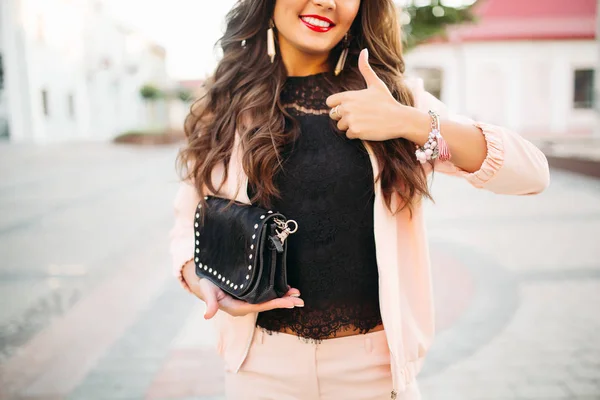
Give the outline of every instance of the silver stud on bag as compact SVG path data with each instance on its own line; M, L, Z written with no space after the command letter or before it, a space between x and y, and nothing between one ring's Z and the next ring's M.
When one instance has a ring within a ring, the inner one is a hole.
M197 230L196 232L196 236L199 236L199 232Z
M235 285L234 288L236 291L238 289L238 285Z
M250 271L252 269L252 265L249 265L248 268Z
M199 249L197 247L196 252L197 253L199 253Z
M233 281L230 285L230 287L233 287L234 285Z
M268 212L269 214L273 213L273 211L269 210Z
M260 219L262 220L263 219L267 216L263 215L261 215Z
M197 239L196 241L196 245L199 245L199 241Z
M217 276L215 275L217 275L217 271L215 269L213 272L213 275Z
M258 228L258 224L255 224L254 227L254 229L257 229Z
M196 264L199 260L199 258L195 258L195 259Z
M243 289L244 285L242 283L240 286L240 289Z
M207 270L208 268L209 267L205 265L204 268L204 270Z
M253 241L255 239L256 237L256 236L254 233L252 236Z
M253 255L251 253L249 256L249 259L252 259Z
M212 268L209 268L208 272L209 270L209 273L212 273Z
M252 250L254 249L254 245L252 244L250 247L251 251Z
M222 277L222 276L220 273L218 276L218 279L221 279Z
M196 213L196 218L199 218L200 214L198 213Z
M251 276L247 275L246 278L246 280L249 280L249 277Z
M225 282L226 280L226 278L224 277L222 277L222 282Z
M230 280L228 280L227 279L226 284L230 284Z

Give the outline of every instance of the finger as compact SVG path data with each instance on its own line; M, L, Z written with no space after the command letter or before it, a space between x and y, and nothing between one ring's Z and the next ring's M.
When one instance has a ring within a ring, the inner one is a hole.
M300 296L300 292L298 289L292 288L288 284L288 291L283 297L289 296L294 297L298 297Z
M343 118L342 109L343 106L341 104L331 109L329 114L330 118L336 121L338 121Z
M368 49L364 48L361 52L359 56L358 66L360 71L363 76L368 87L372 87L376 86L384 88L387 90L387 86L385 84L377 75L370 65L368 59L369 55L368 53Z
M349 128L347 118L343 118L337 122L337 128L341 131L347 131Z
M346 92L342 92L331 95L326 99L326 103L329 108L332 108L350 99L350 97L357 91L344 91Z
M217 292L211 287L207 287L203 292L204 300L206 305L206 309L204 315L204 319L209 319L213 317L219 309L219 304L217 296Z
M283 297L281 298L277 298L260 304L254 305L254 311L261 312L282 308L289 308L300 307L304 306L304 302L302 299L295 297Z

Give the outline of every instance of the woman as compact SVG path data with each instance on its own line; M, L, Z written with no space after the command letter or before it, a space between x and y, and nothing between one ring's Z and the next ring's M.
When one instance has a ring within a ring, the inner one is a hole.
M186 123L188 141L179 158L188 171L175 200L176 223L171 233L174 271L184 287L206 303L205 318L213 318L217 324L218 350L225 362L227 399L420 399L415 379L434 335L430 268L420 200L430 195L426 177L434 170L462 177L474 186L503 194L525 195L539 193L548 185L549 173L546 158L535 146L506 129L449 115L444 105L424 90L420 81L405 81L397 11L392 0L247 0L238 2L228 15L226 32L221 40L223 57L207 87L206 95L196 103ZM213 194L249 204L272 207L298 222L300 230L288 239L288 281L291 286L286 296L256 306L235 299L195 274L193 255L193 218L200 195ZM439 122L441 137L434 132Z

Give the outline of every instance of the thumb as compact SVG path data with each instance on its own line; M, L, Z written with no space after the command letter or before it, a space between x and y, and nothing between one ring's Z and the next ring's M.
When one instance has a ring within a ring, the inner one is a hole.
M203 292L206 309L204 315L204 319L209 319L213 317L219 309L219 305L217 297L216 291L211 288L204 293Z
M358 63L358 66L361 73L365 80L368 87L378 86L388 88L385 84L377 75L370 65L368 60L369 56L367 47L360 52Z

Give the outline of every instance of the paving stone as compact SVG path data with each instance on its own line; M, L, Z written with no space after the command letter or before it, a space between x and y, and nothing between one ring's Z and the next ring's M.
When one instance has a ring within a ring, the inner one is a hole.
M600 312L600 250L596 244L600 225L600 181L553 170L551 187L540 196L500 196L476 190L460 180L436 174L433 191L437 204L426 207L433 264L439 332L419 378L424 400L545 399L600 400ZM148 263L147 268L168 268L167 236L172 220L171 206L176 184L173 163L176 147L137 149L100 144L67 144L48 147L0 147L0 214L10 216L0 221L0 249L5 261L0 267L0 289L7 289L15 303L0 310L0 328L8 327L0 337L0 369L3 364L2 354L10 358L57 319L69 314L99 282L109 282L122 267L123 260L134 256L146 243L157 251L156 263ZM211 349L210 331L200 324L196 332L203 347L193 348L193 331L178 339L198 301L178 287L174 280L163 288L159 296L133 317L124 333L112 344L68 396L59 398L80 399L224 400L220 378L223 364ZM189 385L197 371L214 376L214 387ZM34 288L39 294L18 295L27 287ZM31 252L30 242L44 243ZM3 168L17 161L22 168ZM143 281L143 275L131 280L132 285ZM55 365L57 371L69 365Z
M569 396L569 392L564 386L555 384L536 384L532 385L521 385L514 387L515 395L519 398L544 399L561 399L565 398Z
M587 381L570 380L565 383L567 387L572 396L574 396L578 398L582 396L596 396L600 399L600 387L598 384Z

